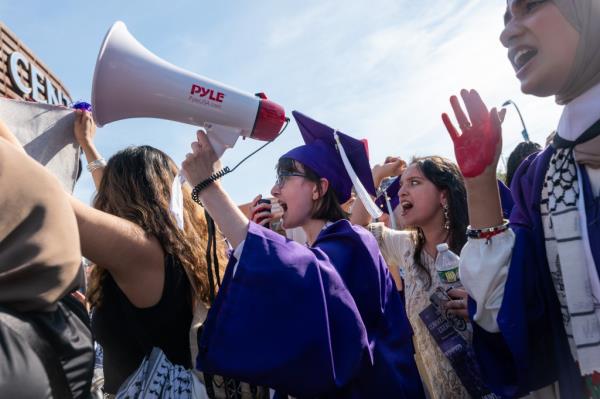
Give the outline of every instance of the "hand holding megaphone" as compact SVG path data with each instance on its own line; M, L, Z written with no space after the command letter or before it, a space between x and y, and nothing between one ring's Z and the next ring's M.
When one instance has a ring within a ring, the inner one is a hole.
M94 118L98 126L126 118L147 117L166 119L204 127L208 133L208 138L219 157L226 149L233 147L239 136L243 136L265 141L271 141L277 137L286 119L283 107L276 103L267 99L264 94L251 95L200 75L185 70L167 62L151 52L138 42L128 31L124 23L119 21L110 28L101 47L95 68L92 92L92 101Z
M218 156L212 146L204 129L197 130L197 141L192 142L191 146L192 152L187 154L185 159L182 163L181 173L188 183L193 187L206 180L222 169Z

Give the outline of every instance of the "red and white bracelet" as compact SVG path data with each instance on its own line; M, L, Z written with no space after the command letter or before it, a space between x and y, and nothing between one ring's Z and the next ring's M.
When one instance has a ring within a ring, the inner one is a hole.
M496 226L487 228L479 229L474 229L469 226L468 225L466 233L468 238L479 239L485 239L487 244L489 243L492 237L497 235L508 230L509 226L509 222L505 218L503 224Z

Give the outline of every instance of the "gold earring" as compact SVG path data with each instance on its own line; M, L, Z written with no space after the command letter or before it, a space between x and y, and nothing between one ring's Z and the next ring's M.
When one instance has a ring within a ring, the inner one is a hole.
M449 230L450 228L450 222L448 209L448 205L446 204L442 205L443 211L444 220L443 227L445 230Z

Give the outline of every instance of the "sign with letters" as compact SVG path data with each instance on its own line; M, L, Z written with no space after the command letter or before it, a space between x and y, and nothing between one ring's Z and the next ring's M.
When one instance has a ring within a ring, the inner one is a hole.
M0 21L0 96L31 101L53 105L69 106L72 101L68 91L56 76L34 55L32 51L28 48L4 25Z

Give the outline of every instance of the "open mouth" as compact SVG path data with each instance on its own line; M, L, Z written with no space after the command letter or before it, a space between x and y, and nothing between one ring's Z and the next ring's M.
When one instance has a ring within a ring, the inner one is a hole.
M520 47L510 51L509 57L516 71L520 70L524 67L538 54L538 50L534 48L528 47Z
M287 212L287 204L283 202L280 201L279 204L284 213Z
M402 201L400 204L402 210L401 214L404 215L408 212L408 210L412 209L413 205L411 202L407 201Z

